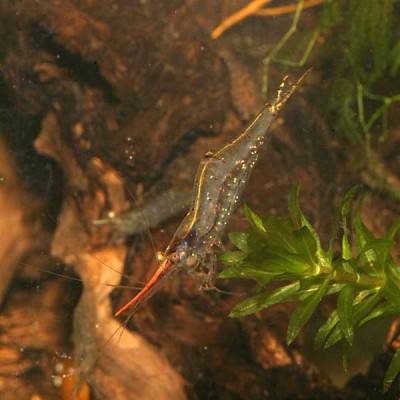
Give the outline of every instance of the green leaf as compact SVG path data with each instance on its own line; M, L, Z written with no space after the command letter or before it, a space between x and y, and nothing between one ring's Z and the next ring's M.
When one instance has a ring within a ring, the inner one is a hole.
M264 270L284 273L288 272L293 273L300 273L309 269L309 264L304 258L296 254L287 253L285 250L279 251L271 249L264 249L258 253L248 257L243 262L243 264L250 267Z
M380 238L374 238L367 243L362 250L362 253L366 253L370 250L374 250L375 255L374 253L375 260L380 261L379 258L380 253L385 252L391 249L394 243L394 241L392 240Z
M296 183L291 191L289 199L289 210L293 226L294 226L295 230L300 230L303 226L307 227L314 238L317 245L317 250L316 254L318 265L325 267L330 267L330 258L325 252L322 247L318 236L316 232L310 223L306 218L302 212L299 203L300 183Z
M327 274L319 274L317 275L312 275L304 278L300 280L300 288L301 290L305 290L310 288L313 286L318 285L318 289L324 282L327 278Z
M385 238L389 240L394 242L395 239L400 230L400 220L394 223L389 229ZM391 256L390 251L392 249L388 249L383 255L382 257L382 261L384 269L385 269L387 263Z
M359 293L356 297L354 301L353 310L353 318L354 324L358 324L364 317L370 313L380 300L380 295L378 290L375 289L371 290L366 290ZM363 296L364 293L370 294L367 298Z
M348 368L349 350L350 346L348 342L344 342L342 348L342 363L343 369L345 373L348 373Z
M347 232L346 231L343 233L342 240L342 258L345 260L350 260L352 257L352 251L348 236Z
M303 226L300 230L293 231L295 242L295 246L298 253L304 256L310 265L311 266L315 265L315 254L317 250L317 242L307 226Z
M264 289L268 283L269 283L273 280L275 280L276 275L271 274L269 275L263 274L265 275L258 274L257 271L247 271L250 277L252 272L254 274L253 278L257 283L255 290L256 293L260 293L260 291Z
M311 296L301 303L299 305L294 312L289 323L287 335L287 343L290 344L296 338L300 331L309 319L319 303L326 292L330 281L326 279L316 292Z
M385 283L381 290L382 295L389 301L396 305L400 305L400 281L399 266L393 261L387 263L386 270L385 279Z
M400 231L400 220L398 221L396 221L389 229L386 236L386 239L390 240L394 240L396 236Z
M336 264L335 262L335 271L341 272L339 271L343 270L346 273L355 275L356 273L355 269L356 265L355 264L354 259L350 259L352 260L340 260L341 262Z
M385 265L388 261L388 256L393 245L393 241L379 238L377 239L374 238L367 242L362 250L358 256L356 260L357 269L363 270L367 273L372 272L379 275L384 271Z
M333 284L331 283L326 294L327 295L334 294L340 292L345 285L346 284L340 283L335 283Z
M300 279L300 289L289 301L304 301L316 292L327 277L327 274L319 274L317 275L313 275L301 278Z
M333 310L328 318L324 324L318 330L314 340L314 348L316 349L320 349L324 346L326 342L328 337L337 325L338 325L339 321L339 317L337 311L338 310Z
M255 213L245 204L244 205L244 209L246 217L254 231L260 235L260 236L265 238L266 236L266 230L264 226L261 218Z
M347 192L342 202L340 207L342 219L343 234L342 239L342 259L348 260L352 258L352 251L349 239L349 228L348 221L351 210L356 194L358 187L355 187Z
M400 295L399 297L400 291L399 289L391 280L387 279L384 286L381 290L381 292L385 299L395 304L400 304Z
M400 371L400 348L398 348L392 359L385 376L383 384L383 391L386 392L388 391L394 380Z
M284 273L280 274L277 274L275 278L276 281L294 281L301 280L303 277L304 279L304 274L300 273Z
M340 210L341 209L337 208L335 210L331 228L330 233L329 245L328 249L326 253L328 260L329 261L331 262L333 258L334 254L334 248L337 238L337 233L339 229L340 217Z
M362 320L376 305L380 299L379 293L375 290L365 290L359 293L356 297L353 304L353 324L357 327L358 322ZM324 348L329 348L335 344L343 338L343 334L339 324L334 327L325 343Z
M254 231L254 229L250 229L249 232L248 242L247 242L249 249L248 253L250 254L254 252L257 252L260 248L264 248L266 244L266 235L262 236L257 232Z
M252 314L269 306L283 301L296 292L300 287L300 283L298 281L273 290L272 291L264 292L245 300L234 307L230 314L230 317L242 317L247 315Z
M340 327L343 334L350 346L353 344L354 333L353 326L353 308L352 310L355 288L355 284L347 284L341 291L338 297L337 305L337 309L339 318Z
M292 221L292 223L295 229L301 229L305 224L302 222L305 218L300 208L299 203L299 197L300 187L301 187L300 183L296 183L292 189L290 194L289 201L289 210Z
M385 302L385 303L380 304L372 310L370 314L369 314L360 321L359 326L361 326L368 322L372 320L380 317L384 315L400 314L400 308L399 306L395 306L389 302Z
M400 288L400 267L399 265L395 263L393 259L391 259L388 261L387 268L387 273L388 273L390 277L396 285L396 286Z
M220 273L218 277L222 279L246 279L253 280L260 284L263 287L273 279L276 277L276 274L274 273L252 269L250 268L233 266L226 269Z
M236 266L240 265L247 256L246 254L240 251L236 251L232 252L227 252L221 255L218 259L223 263L226 265L231 265Z
M232 266L223 270L218 276L218 278L225 279L239 278L243 278L244 277L243 268L241 267L236 266Z
M375 238L371 232L367 229L362 220L360 214L360 209L362 204L361 200L354 215L353 222L354 229L355 231L357 248L360 253L366 245L371 241L375 239Z
M350 214L353 203L357 195L357 190L358 192L360 186L356 185L347 192L344 197L341 203L340 208L343 222L347 221Z
M294 228L298 230L305 226L308 228L318 244L320 243L319 238L316 232L310 223L304 215L300 207L299 203L300 183L294 184L294 186L290 194L289 201L289 210Z
M325 349L331 347L338 342L343 338L343 334L340 327L339 322L332 330L329 335L325 342L324 346L323 346Z
M293 228L291 224L287 219L278 217L271 215L269 215L262 221L266 231L266 237L268 245L272 247L278 248L282 248L294 254L295 250L293 232Z
M293 298L293 300L300 301L307 299L307 298L318 290L320 286L320 284L316 284L316 285L310 287L306 289L302 289L297 292ZM326 295L334 294L338 292L340 292L341 288L345 285L341 284L330 284L326 293ZM319 274L318 276L322 275L323 274ZM323 280L322 278L321 283ZM326 276L325 273L324 276ZM280 275L279 278L281 277Z
M248 242L249 234L248 232L230 232L228 235L230 242L237 248L243 252L247 253L249 250Z

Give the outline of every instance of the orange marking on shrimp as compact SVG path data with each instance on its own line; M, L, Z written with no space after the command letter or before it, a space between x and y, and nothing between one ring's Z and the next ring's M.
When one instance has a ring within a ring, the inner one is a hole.
M127 303L115 313L115 316L118 316L126 310L134 305L139 303L141 299L143 299L151 290L153 288L157 285L163 277L167 275L174 263L170 259L166 258L161 264L156 271L152 277L147 283L141 291Z

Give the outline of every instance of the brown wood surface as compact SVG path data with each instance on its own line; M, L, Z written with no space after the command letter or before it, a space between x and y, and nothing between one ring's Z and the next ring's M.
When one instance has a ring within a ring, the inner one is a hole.
M0 317L0 399L60 399L62 393L53 385L55 364L71 358L77 383L87 382L96 399L372 399L368 382L382 381L388 353L376 357L368 373L349 382L343 389L336 389L322 369L310 362L304 353L304 336L291 349L285 346L285 332L292 305L281 305L243 320L233 320L226 316L247 289L243 284L218 283L227 293L197 291L197 284L183 276L177 277L129 321L127 329L112 314L133 295L133 290L111 291L120 283L123 266L131 278L122 281L140 287L157 265L150 239L121 240L107 230L94 228L91 220L104 217L109 210L120 211L166 190L190 190L198 162L208 150L216 150L241 130L262 104L261 85L262 59L292 23L287 15L270 21L256 18L242 22L214 42L209 35L226 13L227 2L179 0L168 1L18 0L0 3L1 64L0 91L1 112L0 175L6 179L0 182L0 295L3 302ZM260 214L271 212L285 215L289 190L295 181L302 181L301 205L326 242L335 206L345 191L362 178L319 112L324 98L324 82L316 70L284 109L274 128L274 137L261 156L243 197ZM399 202L371 191L363 212L370 229L381 234L400 212ZM179 215L153 231L157 250L163 250L183 215ZM398 133L385 148L388 162L380 170L398 182L398 157L391 152L400 142ZM239 209L231 220L230 229L243 229L243 211ZM274 91L282 77L278 69L272 70L271 87ZM71 280L54 274L68 275Z

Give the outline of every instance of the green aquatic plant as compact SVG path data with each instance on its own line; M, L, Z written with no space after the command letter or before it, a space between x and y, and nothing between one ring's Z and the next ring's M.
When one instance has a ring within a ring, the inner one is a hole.
M360 216L361 200L356 204L356 188L349 191L337 211L328 248L324 249L316 232L301 210L299 203L300 185L296 185L292 190L289 201L289 217L285 218L272 215L261 218L245 205L245 211L250 227L246 232L230 232L229 239L238 250L223 254L220 260L229 267L220 274L220 278L236 278L253 280L257 283L256 294L236 305L231 312L230 317L243 317L267 308L271 305L287 301L298 301L299 304L292 314L287 331L287 344L292 343L310 318L323 298L328 295L337 294L337 306L316 333L315 348L329 348L342 340L347 348L353 344L355 334L357 330L371 320L389 315L400 315L400 265L396 263L391 253L400 229L400 220L393 224L384 238L377 238L367 229ZM384 390L387 390L400 370L400 348L395 354L387 372L384 382ZM283 284L277 288L269 290L267 284L279 281ZM341 240L335 239L340 225L342 231ZM338 246L342 251L337 252Z
M365 144L366 156L370 159L373 142L373 132L381 141L385 140L388 134L388 109L394 103L400 101L399 93L392 95L393 85L386 85L385 81L393 79L398 73L400 65L400 34L396 28L399 16L394 12L395 0L365 0L362 5L357 1L349 1L337 0L328 3L320 22L332 26L326 32L324 44L321 46L319 59L322 67L326 64L326 54L333 60L331 71L333 78L330 86L331 98L328 107L328 111L335 114L337 124L341 132L353 143Z
M301 66L310 61L319 68L329 90L329 99L326 103L325 114L330 116L331 122L351 143L364 145L367 158L371 162L371 152L375 141L374 133L380 141L386 140L389 130L388 111L392 104L400 101L400 87L396 90L394 78L398 75L400 66L400 32L397 28L400 19L399 10L395 0L363 0L361 5L360 0L326 0L312 28L307 30L301 27L302 0L300 1L289 30L264 60L264 89L267 84L270 63L278 63L285 67ZM302 54L297 60L293 54ZM393 81L388 86L387 81Z

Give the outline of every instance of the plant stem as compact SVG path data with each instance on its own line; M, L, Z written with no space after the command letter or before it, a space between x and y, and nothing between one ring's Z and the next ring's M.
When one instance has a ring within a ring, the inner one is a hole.
M378 287L382 287L384 284L384 278L380 276L371 276L363 274L357 273L351 273L344 271L340 269L337 269L332 272L332 280L338 283L349 283L354 282L359 285L373 288Z

